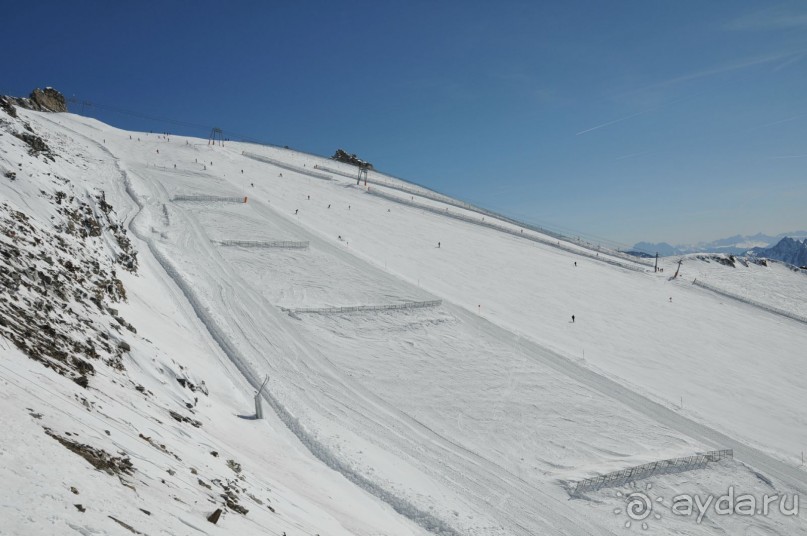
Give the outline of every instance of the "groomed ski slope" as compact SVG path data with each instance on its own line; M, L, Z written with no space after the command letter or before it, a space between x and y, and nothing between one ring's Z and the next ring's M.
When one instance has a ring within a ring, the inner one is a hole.
M250 385L209 333L178 286L150 253L146 242L130 236L140 255L137 274L118 270L129 299L114 305L120 315L137 328L137 334L122 330L132 349L124 355L123 370L113 370L98 362L87 389L22 354L11 342L0 336L0 482L0 532L3 536L70 534L114 535L131 533L120 522L146 535L229 534L312 535L317 534L377 534L382 526L384 534L425 534L417 525L324 466L272 412L256 427ZM141 210L127 193L114 159L95 142L51 125L47 117L23 112L57 155L53 162L29 155L25 144L4 132L0 136L0 166L17 171L17 179L0 182L0 200L43 228L55 227L57 214L50 196L58 190L88 199L102 191L122 221L128 224ZM116 476L100 471L44 433L45 427L58 435L132 459L133 474ZM227 509L216 526L205 519L220 505L222 486L234 481L247 490L239 494L246 516ZM172 419L169 410L198 419L200 428ZM235 473L228 461L239 463L241 474ZM103 243L104 235L85 243ZM195 392L178 380L197 385ZM4 245L13 239L3 235Z
M675 268L667 264L663 276L620 257L526 230L536 241L368 194L352 180L335 174L329 182L241 155L244 150L299 167L341 164L289 151L234 143L211 147L203 140L140 134L140 142L125 133L80 117L29 114L36 124L86 145L86 151L110 162L108 180L123 186L139 205L130 228L144 240L224 353L251 384L269 374L269 401L282 422L312 455L424 530L447 534L607 534L623 530L604 499L599 507L569 499L562 482L641 463L716 448L734 448L739 462L722 466L703 481L724 487L735 480L754 483L744 463L775 481L778 489L807 490L797 457L806 442L805 389L798 376L807 336L803 325L722 300L689 284L687 263L679 280L668 281ZM445 300L439 309L293 317L279 308L397 304L432 299ZM307 251L259 251L217 247L215 240L308 240ZM171 201L176 195L248 196L247 204ZM754 520L757 528L785 535L793 528L768 519ZM694 535L733 526L718 518L709 525L686 526ZM675 489L703 485L695 476Z

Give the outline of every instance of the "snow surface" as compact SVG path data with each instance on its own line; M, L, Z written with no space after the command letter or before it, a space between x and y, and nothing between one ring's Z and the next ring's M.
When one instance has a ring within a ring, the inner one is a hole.
M747 261L740 257L735 257L734 269L718 263L710 254L700 255L696 254L683 257L686 264L688 276L730 293L770 307L779 308L807 319L807 297L804 292L807 284L807 271L797 269L784 263L770 260L765 261L767 266ZM678 261L671 258L667 265Z
M73 115L21 112L21 116L65 155L52 164L32 160L13 138L2 136L4 166L15 169L20 161L31 175L1 185L3 198L46 224L54 213L37 190L55 187L44 173L55 172L86 189L101 189L131 230L142 264L138 275L121 275L130 298L119 310L139 330L126 365L128 377L154 394L152 402L109 375L85 391L20 354L1 339L3 425L1 478L14 484L0 501L10 534L119 532L110 514L147 534L226 533L261 534L621 534L625 528L609 490L571 501L564 483L637 464L719 448L734 448L736 459L703 470L650 479L661 493L720 491L733 484L756 493L807 491L807 474L798 464L807 439L804 375L805 325L691 286L694 276L802 314L807 278L789 270L726 267L687 259L677 280L672 259L663 259L664 274L608 251L524 229L535 240L368 194L354 179L334 173L329 182L292 169L318 165L353 173L349 165L284 149L234 143L214 147L199 139L126 132ZM43 424L128 453L137 469L136 492L99 473L41 432ZM234 478L224 461L235 458L243 467L251 494L271 500L275 513L253 502L246 517L229 510L218 526L206 522L217 496L197 484L187 468L196 467L206 480ZM713 516L706 523L664 518L654 527L664 533L695 534L738 533L792 534L807 527L802 518L744 518ZM193 402L174 379L186 369L210 390L195 409L201 429L166 420L164 404ZM336 314L289 315L280 308L400 304L442 298L438 308ZM309 249L294 250L220 247L219 240L309 241ZM425 191L409 200L490 223L493 218L442 201ZM250 420L253 389L269 375L264 421ZM177 194L249 198L247 203L171 201ZM182 459L181 463L138 438L139 433L155 438ZM106 407L91 411L73 398L76 391ZM244 151L285 163L283 167L242 155ZM511 221L494 224L521 234ZM408 194L388 187L389 194L406 199ZM73 508L74 501L89 507L85 514ZM419 188L389 178L391 185ZM77 482L81 496L68 491Z

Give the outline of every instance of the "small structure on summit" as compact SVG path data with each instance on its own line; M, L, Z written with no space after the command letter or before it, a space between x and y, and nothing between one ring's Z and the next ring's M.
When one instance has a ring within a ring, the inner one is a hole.
M349 154L342 149L337 149L335 153L331 158L331 159L350 164L366 169L373 169L373 165L366 161L359 159L356 154Z

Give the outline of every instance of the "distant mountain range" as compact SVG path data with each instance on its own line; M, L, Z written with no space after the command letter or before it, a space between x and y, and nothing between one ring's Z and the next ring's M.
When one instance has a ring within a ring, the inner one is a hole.
M770 248L754 248L748 252L749 255L782 261L799 267L803 267L807 266L807 238L802 241L786 237Z
M807 231L794 231L771 236L760 233L750 236L737 235L709 242L704 242L692 245L671 245L664 242L658 243L640 242L634 245L631 252L640 256L654 256L657 251L660 256L681 255L691 253L724 253L738 255L743 255L750 252L758 256L767 256L758 253L763 250L773 250L786 238L797 244L805 244L799 240L807 240ZM768 258L783 260L775 257L773 252ZM795 247L787 243L783 248ZM792 265L797 263L789 261Z

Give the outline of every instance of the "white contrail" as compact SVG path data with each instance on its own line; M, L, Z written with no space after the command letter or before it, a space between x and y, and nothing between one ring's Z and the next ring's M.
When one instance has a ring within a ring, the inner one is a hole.
M791 117L771 122L753 127L746 130L751 131L776 125L796 120L802 117L807 116L807 113L800 113Z
M607 122L581 131L576 133L578 136L601 128L630 119L637 116L645 114L649 112L649 110L638 112L628 116Z
M804 54L797 54L792 57L788 59L774 68L772 72L777 72L792 64L800 61L804 58Z
M625 155L615 158L615 160L622 160L636 157L644 155L649 153L652 151L641 151L643 152L639 152Z

